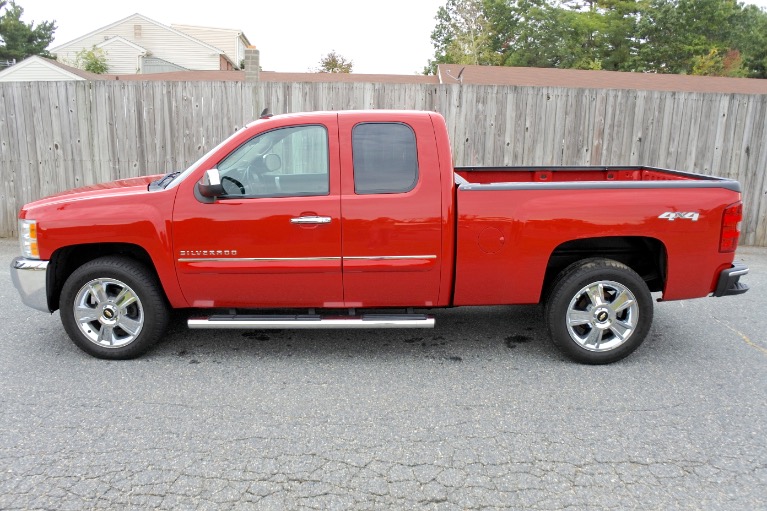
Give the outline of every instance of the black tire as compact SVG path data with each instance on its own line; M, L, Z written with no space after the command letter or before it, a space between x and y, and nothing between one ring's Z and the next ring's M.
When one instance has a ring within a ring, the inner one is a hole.
M554 284L546 305L545 314L551 339L558 348L571 359L585 364L607 364L623 359L639 347L649 333L653 317L653 303L651 294L644 280L628 266L610 259L589 259L574 264L562 271Z
M64 283L59 304L62 323L68 335L79 348L95 357L105 359L130 359L142 355L158 341L167 327L169 307L155 275L143 265L132 259L120 256L107 256L90 261L74 271Z

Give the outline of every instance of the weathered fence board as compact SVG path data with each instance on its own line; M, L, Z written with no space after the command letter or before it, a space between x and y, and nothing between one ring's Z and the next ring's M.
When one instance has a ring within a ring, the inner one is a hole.
M767 95L708 94L675 92L489 86L359 83L130 82L96 82L0 83L0 236L16 236L18 208L26 202L68 188L139 175L172 171L187 167L216 144L254 118L267 106L275 113L321 110L384 108L436 110L447 119L456 165L614 165L639 164L692 171L738 179L744 187L745 214L743 242L767 247Z

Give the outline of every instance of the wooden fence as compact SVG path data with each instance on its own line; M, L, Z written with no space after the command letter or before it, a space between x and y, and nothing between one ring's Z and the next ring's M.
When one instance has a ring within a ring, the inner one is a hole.
M134 176L183 169L268 106L275 113L321 110L383 108L436 110L445 116L450 129L455 165L648 165L737 178L744 187L745 215L742 243L767 247L767 95L708 94L672 92L489 86L355 83L97 82L30 82L0 84L0 236L15 236L17 211L24 203L68 188Z

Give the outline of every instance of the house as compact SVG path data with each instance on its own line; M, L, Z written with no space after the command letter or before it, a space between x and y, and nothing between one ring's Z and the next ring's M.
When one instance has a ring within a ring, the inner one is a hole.
M102 50L108 61L108 72L115 74L128 74L141 72L143 58L152 54L146 48L132 42L120 36L113 36L95 45L95 47Z
M0 82L54 81L79 81L99 79L100 76L77 68L71 67L51 59L44 58L39 56L32 56L0 72Z
M205 27L175 24L170 24L171 28L188 35L222 50L226 55L235 65L235 67L240 68L240 64L243 60L245 56L245 48L251 45L244 33L240 30L219 28Z
M230 70L239 69L239 61L235 60L238 51L233 51L231 56L224 50L190 34L165 25L137 13L68 42L50 49L60 62L69 64L76 61L78 53L84 49L89 50L95 46L105 51L110 74L142 74L191 70ZM222 29L212 29L210 40L226 39L220 34L235 33L241 34L243 40L248 41L241 31L229 31ZM233 40L229 42L233 50L239 49ZM204 27L197 27L202 34Z

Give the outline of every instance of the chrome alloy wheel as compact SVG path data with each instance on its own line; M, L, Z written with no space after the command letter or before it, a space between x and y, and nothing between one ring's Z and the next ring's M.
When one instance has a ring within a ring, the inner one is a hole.
M596 352L610 351L625 343L634 332L638 324L639 316L639 306L633 293L623 284L613 281L597 281L586 286L576 293L569 304L566 317L568 333L573 340L584 349Z
M80 331L93 343L105 348L119 348L127 345L134 341L141 331L144 323L144 311L140 300L135 292L127 285L119 280L106 278L99 278L87 282L77 293L74 302L73 314Z

